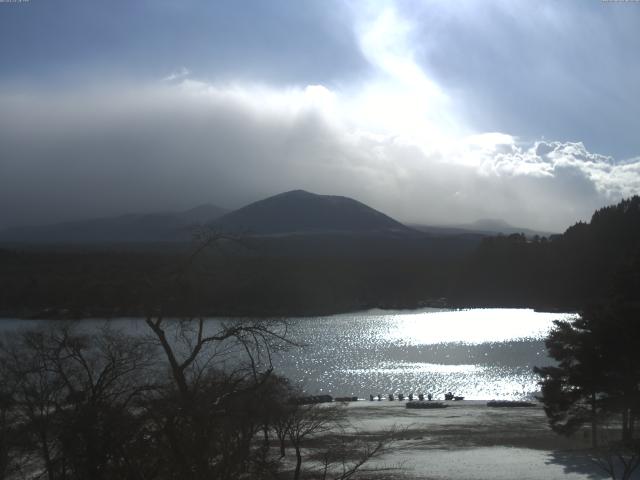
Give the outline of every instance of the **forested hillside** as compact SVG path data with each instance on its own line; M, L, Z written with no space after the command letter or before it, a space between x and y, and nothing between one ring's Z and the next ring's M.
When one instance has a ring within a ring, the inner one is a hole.
M486 238L465 263L458 276L457 285L452 286L459 302L477 305L533 305L560 308L573 308L577 305L593 302L611 294L614 283L619 292L619 276L628 279L637 278L640 264L640 197L634 196L615 205L603 208L594 213L589 223L580 222L571 227L562 235L528 240L522 235L516 235Z

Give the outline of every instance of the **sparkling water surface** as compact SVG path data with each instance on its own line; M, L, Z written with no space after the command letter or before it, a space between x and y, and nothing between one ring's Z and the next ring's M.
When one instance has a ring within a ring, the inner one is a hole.
M364 398L374 395L430 393L441 399L446 391L451 391L468 399L530 399L538 389L537 379L532 370L534 366L548 365L550 361L546 353L544 339L556 319L575 319L575 314L537 312L527 309L480 309L458 310L422 309L411 311L386 311L378 310L321 317L291 318L289 332L293 340L304 345L277 354L274 358L275 371L289 377L294 384L309 394L329 394L335 396L357 396ZM112 325L136 333L147 333L147 327L141 319L120 319L111 321ZM23 328L44 323L5 319L0 321L0 330ZM103 323L95 320L88 320L84 322L88 329ZM209 319L209 328L215 328L223 319Z
M445 392L451 391L468 399L529 399L538 391L537 378L531 369L550 363L543 341L556 319L574 319L574 314L536 312L528 309L490 309L448 310L424 309L417 311L373 311L324 317L297 319L293 322L293 336L309 344L303 349L286 352L276 362L282 371L306 391L313 394L352 395L367 398L371 395L432 393L435 398L442 398Z

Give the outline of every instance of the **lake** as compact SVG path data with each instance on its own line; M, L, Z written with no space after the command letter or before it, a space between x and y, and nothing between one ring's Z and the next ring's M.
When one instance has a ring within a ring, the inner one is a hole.
M536 376L532 372L532 367L550 364L543 340L557 319L574 319L576 314L536 312L528 309L480 309L458 310L422 309L410 311L371 311L328 316L290 319L292 339L307 345L280 353L274 358L275 369L310 394L329 394L335 396L357 396L364 398L374 395L432 393L435 398L442 398L445 392L451 391L468 399L529 399L538 389ZM118 319L111 322L134 332L146 332L146 326L138 319ZM0 321L0 328L4 331L42 323L5 319ZM211 327L220 321L211 319ZM96 324L92 319L87 325Z
M298 319L294 322L294 336L307 342L309 346L300 351L287 352L277 363L282 371L310 393L325 393L333 395L356 395L364 399L372 395L395 393L432 393L435 398L442 398L445 392L451 391L468 399L528 399L538 390L537 378L532 371L533 366L550 365L543 340L553 325L553 320L577 318L572 314L535 312L527 309L476 309L452 311L425 309L417 311L373 311L316 318Z

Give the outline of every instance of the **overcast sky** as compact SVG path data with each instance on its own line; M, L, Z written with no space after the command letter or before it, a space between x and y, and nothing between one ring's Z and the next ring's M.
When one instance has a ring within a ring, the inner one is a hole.
M41 223L133 212L184 209L207 202L230 208L293 188L353 197L403 221L438 224L498 217L516 225L560 232L599 207L640 192L640 3L594 0L458 1L204 0L7 0L0 2L0 226Z

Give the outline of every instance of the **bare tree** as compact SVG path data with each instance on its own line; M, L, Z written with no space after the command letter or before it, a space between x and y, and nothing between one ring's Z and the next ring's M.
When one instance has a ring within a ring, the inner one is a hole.
M592 458L598 466L614 480L628 480L632 478L633 473L640 465L640 446L636 444L634 445L628 443L617 441L598 448L592 451Z
M301 472L302 460L302 448L305 441L314 436L328 432L341 426L341 422L344 418L344 409L340 406L332 405L313 404L309 405L296 405L290 412L288 416L286 429L287 435L295 451L296 459L296 464L294 472L294 480L299 480Z
M591 459L613 480L626 480L631 479L633 474L640 465L640 440L636 439L621 439L617 438L619 433L619 426L612 422L613 419L609 418L607 422L602 422L602 442L598 447L591 450Z
M293 474L294 480L300 479L302 475L303 448L309 448L308 456L311 466L306 473L313 478L339 480L353 478L362 470L369 461L387 451L400 433L395 427L387 431L374 434L365 434L354 429L347 420L345 405L328 404L290 405L286 429L291 445L295 449L296 462ZM379 473L383 468L376 468L374 472Z
M51 366L47 361L45 350L48 346L48 336L43 330L35 332L27 332L6 338L2 346L3 381L12 384L14 408L19 419L16 423L22 423L25 434L29 436L33 447L40 459L49 480L53 480L58 477L62 457L60 445L56 438L56 431L58 423L57 414L65 397L62 380L53 374Z
M331 444L322 455L321 480L345 480L356 477L359 473L365 470L365 465L373 459L387 452L397 437L399 432L395 427L388 431L372 436L357 432L347 435L340 435L338 441ZM376 467L374 471L379 473L387 468ZM396 468L388 468L390 471Z
M149 352L139 340L108 329L90 334L78 332L74 326L58 324L45 329L23 332L4 344L1 354L5 372L4 378L14 382L13 411L18 417L15 424L30 437L48 479L99 478L112 477L126 468L127 457L132 453L127 447L137 435L135 416L132 409L134 399L147 387L145 371L151 360Z
M21 462L24 458L21 451L22 441L20 433L17 428L15 396L14 395L15 384L12 380L6 373L6 365L0 364L0 377L3 381L0 384L0 480L10 477L20 469Z
M274 350L288 345L286 322L266 320L243 320L224 322L208 322L203 318L169 322L159 316L148 316L146 322L163 352L168 365L168 373L171 380L160 403L164 403L164 408L155 410L156 418L162 425L161 430L174 467L185 478L235 478L248 469L251 456L251 442L268 420L256 394L265 392L265 388L272 377L272 354Z

